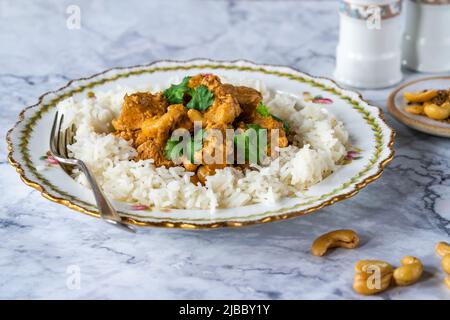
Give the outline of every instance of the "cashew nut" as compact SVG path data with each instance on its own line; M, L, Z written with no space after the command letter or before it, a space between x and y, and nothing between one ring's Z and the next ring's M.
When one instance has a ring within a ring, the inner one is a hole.
M450 254L445 255L442 259L441 262L441 264L443 269L446 273L450 274Z
M410 105L412 106L407 106L405 109L407 112L418 115L422 115L424 112L424 106L422 105Z
M385 290L390 286L392 282L393 272L393 267L386 262L378 260L362 260L357 262L355 266L355 274L354 278L353 289L358 293L365 295L372 295L381 292Z
M423 272L423 266L420 260L414 257L410 256L405 256L400 260L402 266L395 269L393 275L396 284L400 286L405 286L413 284L419 280Z
M446 109L450 109L450 101L447 101L443 103L439 106L442 108Z
M444 257L445 255L450 254L450 244L449 244L445 242L440 242L435 246L435 250L436 254L440 256L440 257Z
M404 92L404 97L407 101L412 102L424 102L433 98L438 94L438 90L426 90L428 91L416 92Z
M311 247L311 252L316 256L322 256L326 253L329 248L341 247L351 249L356 247L359 242L359 238L355 232L351 230L336 230L331 232L324 234L316 239L313 243Z
M450 115L450 108L442 107L435 104L428 104L424 106L424 113L430 118L436 120L442 120L447 119Z

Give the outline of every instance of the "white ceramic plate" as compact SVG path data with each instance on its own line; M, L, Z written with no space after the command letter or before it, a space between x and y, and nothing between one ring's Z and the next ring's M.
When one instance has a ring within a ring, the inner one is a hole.
M419 131L430 134L445 137L450 137L450 122L434 120L422 115L416 115L409 113L405 110L407 103L403 96L404 91L414 92L429 89L450 89L450 77L443 77L439 76L437 77L433 77L416 80L406 83L395 89L390 95L388 99L388 110L396 119L408 126Z
M52 164L46 157L50 130L55 111L55 104L68 97L85 97L88 91L98 92L114 88L119 84L123 86L134 87L147 83L158 84L166 84L170 78L201 73L212 73L230 78L250 78L262 80L268 88L285 92L303 99L305 93L309 93L305 103L325 107L343 122L350 134L353 149L349 156L349 161L326 179L305 191L301 197L286 198L273 205L256 204L235 208L219 209L212 213L208 210L161 210L136 207L126 203L113 202L120 213L132 224L143 226L157 226L187 228L207 228L227 226L240 226L273 221L303 215L352 196L369 183L377 179L381 174L385 166L393 157L393 147L394 131L384 122L381 109L369 105L355 92L342 89L329 79L313 77L287 67L254 64L246 61L222 62L201 59L182 62L162 61L143 66L111 69L91 77L72 81L59 90L47 93L40 97L39 103L26 109L21 113L19 122L9 131L7 138L9 146L9 161L17 170L25 183L37 189L47 198L81 212L98 217L98 212L90 190L78 184L57 165Z

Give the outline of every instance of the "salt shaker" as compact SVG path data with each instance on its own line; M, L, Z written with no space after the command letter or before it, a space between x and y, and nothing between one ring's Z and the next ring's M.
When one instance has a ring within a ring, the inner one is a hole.
M402 0L340 0L340 29L339 42L336 52L336 67L334 75L336 80L345 85L361 88L382 88L396 84L402 79L401 64L401 40L402 36L401 29L401 18Z
M416 71L427 72L441 72L450 71L450 0L406 0L405 10L406 16L405 31L403 39L403 63L406 67Z

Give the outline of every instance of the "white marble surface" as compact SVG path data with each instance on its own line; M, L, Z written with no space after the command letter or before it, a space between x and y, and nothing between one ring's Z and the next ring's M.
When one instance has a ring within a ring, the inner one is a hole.
M411 287L394 288L376 297L383 299L413 298L450 299L450 292L442 283L444 275L432 250L436 242L450 239L450 140L428 136L411 130L387 116L387 120L398 132L396 144L397 155L380 180L372 184L355 197L306 217L248 228L196 231L157 229L145 229L134 235L122 233L96 220L46 200L36 191L24 185L6 160L6 142L0 145L0 298L252 298L272 299L361 298L351 290L354 263L361 258L380 258L396 264L403 255L416 255L424 261L426 273L421 282ZM332 76L338 32L337 1L50 1L0 0L0 134L3 140L7 130L16 120L18 112L27 105L34 104L41 93L63 86L69 79L89 75L110 67L140 64L159 59L187 59L197 57L224 59L246 58L258 62L289 65L316 75ZM362 246L357 250L337 250L324 258L312 257L308 248L315 236L335 228L353 228L362 236ZM69 3L81 6L81 30L67 30L65 9ZM384 108L388 90L362 91L366 99ZM79 289L67 286L70 265L81 269L81 284ZM406 79L424 75L407 74Z

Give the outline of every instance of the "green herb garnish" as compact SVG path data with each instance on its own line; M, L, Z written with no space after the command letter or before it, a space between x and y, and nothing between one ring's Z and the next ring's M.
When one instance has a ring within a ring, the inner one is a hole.
M170 160L175 161L181 157L183 153L183 150L177 145L181 142L179 140L172 138L170 138L166 143L164 150L164 154L165 158Z
M244 157L245 161L249 161L253 163L260 163L260 151L261 147L260 140L260 131L262 128L257 124L247 124L247 130L240 134L234 136L234 143L238 151L239 150L244 150ZM255 134L251 134L250 130L254 130Z
M190 91L190 89L188 86L190 76L185 76L181 83L171 85L168 89L164 90L163 94L170 104L178 104L183 103L184 97L184 95Z
M196 133L194 137L187 140L186 144L185 149L182 147L184 147L179 139L181 137L174 138L170 138L166 143L164 150L164 155L166 158L175 162L182 158L184 154L184 150L186 151L186 158L192 163L194 163L194 153L202 149L203 143L203 139L206 132L202 129Z
M269 110L268 107L261 102L257 105L256 112L265 117L266 117L271 115Z
M283 123L283 127L286 133L287 134L288 134L290 129L289 124L288 122L274 115L271 115L273 118L279 122L282 122Z
M189 140L187 144L187 157L191 163L194 163L195 159L194 158L195 153L203 148L203 140L205 136L205 131L201 128L194 136L194 137Z
M199 85L195 90L191 90L190 93L192 97L190 101L187 105L188 110L189 109L195 109L200 111L204 111L208 109L211 105L212 104L214 99L214 95L206 86L202 85Z
M270 112L267 106L261 102L257 105L256 112L258 113L264 117L272 116L276 121L284 123L283 124L284 129L286 132L287 135L289 131L289 125L287 121L285 121L278 117L270 113Z
M259 131L261 128L262 127L258 124L248 124L246 125L247 129L252 129L256 131L256 133L259 133Z

